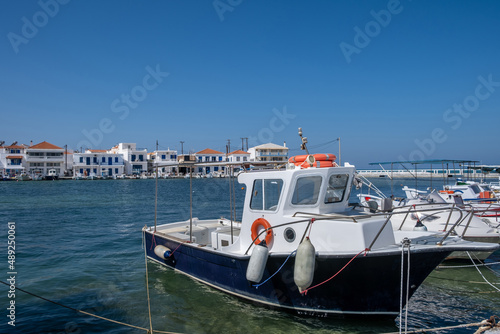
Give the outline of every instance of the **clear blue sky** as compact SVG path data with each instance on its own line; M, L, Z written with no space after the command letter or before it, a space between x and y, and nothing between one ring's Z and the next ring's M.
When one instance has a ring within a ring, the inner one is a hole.
M263 1L233 0L201 1L12 1L3 1L0 16L0 70L0 140L23 143L47 141L74 149L90 144L95 149L107 149L120 142L136 142L138 146L153 150L157 138L161 147L181 150L180 141L184 141L184 151L208 148L224 151L228 138L232 149L241 148L241 137L250 137L250 146L270 141L297 149L299 145L298 126L302 127L314 151L338 154L338 144L333 141L340 136L342 144L342 160L366 168L368 162L439 158L479 160L483 163L500 163L498 151L500 107L500 1Z

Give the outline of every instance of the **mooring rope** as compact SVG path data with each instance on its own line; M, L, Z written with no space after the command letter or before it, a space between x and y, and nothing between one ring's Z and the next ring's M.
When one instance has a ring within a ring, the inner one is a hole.
M151 333L150 329L133 325L104 317L71 307L57 302L38 295L27 291L23 289L16 286L15 289L19 291L23 292L32 296L43 300L62 307L69 309L76 312L80 313L103 320L129 327L142 330ZM174 334L180 334L182 333L154 330L153 333ZM1 281L0 282L5 285L9 286L11 285L5 282Z
M466 252L470 259L474 265L476 269L486 283L487 283L496 290L500 292L500 289L495 286L487 280L479 269L475 264L469 252L468 251Z
M148 312L150 328L151 333L153 333L152 321L151 312L150 300L149 289L148 267L147 260L147 251L145 246L144 250L145 260L145 268L146 274L145 272L146 280L146 286L147 296L148 308ZM145 231L143 234L143 239L145 239Z
M436 268L438 269L450 269L467 268L479 266L484 266L486 267L500 264L500 262L492 262L490 263L482 263L478 265L462 265L458 266L450 265L441 265Z
M407 254L407 279L406 294L406 298L405 317L405 334L407 331L408 318L409 302L409 298L410 278L410 256L411 250L410 252L411 241L408 241L406 245L408 250Z
M462 328L473 327L481 327L475 333L480 334L478 333L483 333L485 330L493 328L497 328L498 326L493 319L493 324L491 321L491 317L490 320L483 320L482 322L457 325L453 326L448 326L436 328L428 329L419 329L405 332L408 334L421 333L425 333L438 331L445 330ZM383 333L386 334L398 334L398 332L391 332L389 333Z
M404 280L404 251L406 246L408 248L407 271L407 275L406 298L406 306L404 322L405 322L405 333L407 333L407 326L409 294L409 290L410 268L410 240L406 238L402 239L401 258L401 269L400 292L400 305L399 320L400 318L399 334L403 333L402 332L402 324L403 318L402 320L403 306L403 296L404 292L403 288Z

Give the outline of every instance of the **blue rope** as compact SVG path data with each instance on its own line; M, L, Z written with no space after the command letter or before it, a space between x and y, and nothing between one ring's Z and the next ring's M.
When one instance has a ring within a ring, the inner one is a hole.
M264 284L277 274L283 267L291 256L295 253L296 253L297 250L294 250L287 258L278 270L272 275L263 282L262 283L253 285L253 287L255 287L257 288Z

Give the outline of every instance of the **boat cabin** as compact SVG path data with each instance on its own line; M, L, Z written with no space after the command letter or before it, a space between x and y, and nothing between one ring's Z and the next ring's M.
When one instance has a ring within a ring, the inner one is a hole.
M268 248L274 253L289 253L291 249L296 249L306 234L315 242L317 251L341 252L366 249L371 246L376 247L383 244L395 244L394 237L390 224L384 225L386 217L372 217L348 205L355 174L355 166L318 168L304 168L290 164L286 170L251 171L239 174L238 182L245 185L246 193L241 222L232 222L227 219L199 220L193 217L191 225L189 220L175 224L166 224L158 227L158 231L183 242L191 242L210 249L227 253L244 255L248 253L251 246L265 240Z

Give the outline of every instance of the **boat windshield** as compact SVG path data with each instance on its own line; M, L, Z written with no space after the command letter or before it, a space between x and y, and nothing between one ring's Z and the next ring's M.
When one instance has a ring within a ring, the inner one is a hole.
M316 204L318 200L319 194L320 189L322 181L322 176L308 176L306 177L302 177L297 179L292 199L292 204L299 205L309 205Z
M480 189L478 185L474 184L475 185L471 185L470 187L472 191L476 194L479 194L480 193Z
M255 179L253 186L252 195L250 204L250 208L254 210L262 210L275 211L277 207L280 197L283 185L283 180L279 179Z
M325 197L325 203L335 203L343 201L346 192L347 184L349 178L349 174L335 174L330 176L328 183L328 186Z

